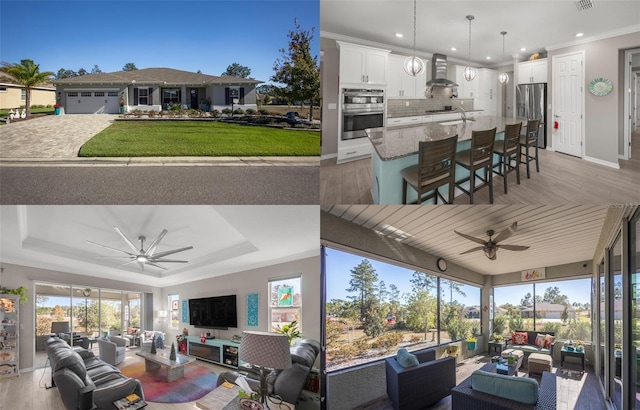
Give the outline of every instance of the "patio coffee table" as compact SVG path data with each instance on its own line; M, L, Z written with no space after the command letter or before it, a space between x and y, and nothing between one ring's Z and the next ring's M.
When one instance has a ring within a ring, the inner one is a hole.
M174 381L184 376L184 366L189 363L194 362L195 358L179 354L176 355L176 360L170 360L165 354L152 354L149 352L136 352L136 355L145 358L145 372L150 373L156 372L162 367L167 367L167 378L168 382Z
M581 360L582 368L582 372L586 371L585 370L585 354L584 350L580 352L576 350L569 350L564 345L561 349L561 368L565 367L564 366L565 357L576 357L580 359Z

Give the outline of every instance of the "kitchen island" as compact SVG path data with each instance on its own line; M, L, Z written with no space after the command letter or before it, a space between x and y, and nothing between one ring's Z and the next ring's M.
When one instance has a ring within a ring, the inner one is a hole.
M506 125L518 123L522 121L503 117L483 116L476 119L468 118L465 126L462 120L425 123L416 126L396 127L391 127L375 130L367 130L368 137L373 147L372 162L372 192L374 204L402 204L402 178L401 173L403 169L418 163L418 149L420 141L444 139L458 134L458 152L469 149L472 131L486 130L496 127L496 140L503 139ZM461 167L456 166L456 180L460 180L469 176L468 171ZM417 195L414 190L408 189L408 203L416 201ZM440 191L446 198L448 186L440 186ZM458 190L456 196L462 192ZM523 128L527 125L524 121Z

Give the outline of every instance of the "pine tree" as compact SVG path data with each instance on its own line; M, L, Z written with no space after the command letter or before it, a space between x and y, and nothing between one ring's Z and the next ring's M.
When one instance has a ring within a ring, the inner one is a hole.
M176 352L174 343L172 342L170 355L169 359L175 361L176 359Z
M151 349L150 353L152 354L156 354L156 344L155 335L154 335L151 342Z

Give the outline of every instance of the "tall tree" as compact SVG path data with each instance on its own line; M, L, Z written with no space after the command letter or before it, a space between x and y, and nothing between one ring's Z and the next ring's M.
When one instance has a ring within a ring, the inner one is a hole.
M521 306L528 306L532 304L532 295L529 291L528 293L526 293L524 297L521 301Z
M435 289L437 285L437 278L425 273L417 271L414 271L410 280L412 284L412 288L414 293L418 291L424 291L428 294L430 293L430 289Z
M558 304L565 304L569 302L568 297L561 293L560 289L556 286L554 287L550 287L546 289L544 295L542 299L543 302Z
M350 286L346 291L352 293L356 293L356 296L346 296L355 301L358 305L361 320L364 320L366 316L367 302L375 298L376 294L378 277L377 273L369 261L363 258L362 262L351 270L351 278L349 282Z
M221 75L224 76L231 76L241 78L250 78L251 70L250 68L239 64L235 62L230 65L227 68Z
M77 76L76 72L72 70L68 70L64 68L60 68L56 74L55 75L55 79L60 79L71 78Z
M459 283L452 280L446 279L441 279L441 284L446 284L449 286L450 298L450 302L448 303L453 303L453 295L454 291L458 294L463 297L466 297L466 293L462 290L463 285ZM443 290L443 294L444 292L444 286L442 286Z
M84 76L88 74L88 73L84 68L80 68L78 71L78 76Z
M138 69L134 63L126 63L122 69L122 71L131 71L138 70Z
M34 61L29 59L24 59L18 64L12 64L3 62L0 71L4 72L12 77L12 81L25 87L26 93L26 102L25 100L26 115L30 116L31 93L32 89L37 86L49 82L54 73L48 71L44 72L40 72L39 65L34 63Z
M91 75L92 74L102 73L102 71L97 64L95 64L91 71Z
M275 61L273 69L275 73L270 80L285 86L276 88L279 97L292 102L301 102L310 101L309 119L313 119L313 104L319 102L320 90L320 72L317 57L311 55L311 42L314 36L315 28L312 27L310 31L304 30L295 18L294 22L295 30L290 30L288 36L290 40L288 50L280 49L281 58Z

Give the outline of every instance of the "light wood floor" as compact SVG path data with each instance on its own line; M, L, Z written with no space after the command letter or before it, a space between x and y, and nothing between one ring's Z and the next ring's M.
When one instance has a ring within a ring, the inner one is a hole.
M525 167L521 164L521 184L517 186L514 172L508 174L508 194L504 194L502 177L494 174L494 204L567 204L640 203L640 129L632 135L632 160L620 160L620 169L615 169L567 155L540 149L540 172L538 173L532 168L531 178L527 180ZM365 159L337 165L335 159L321 160L320 185L321 204L373 204L371 192L371 159ZM489 204L488 189L484 188L478 191L474 196L474 204ZM469 204L469 197L464 194L455 198L455 204Z
M553 368L552 372L557 374L557 385L556 389L557 399L557 410L601 410L606 409L607 405L602 394L596 377L591 368L587 366L587 371L581 374L579 364L569 364L565 362L566 369ZM489 361L489 356L477 356L460 363L456 370L456 379L457 385L470 376L472 372L481 367ZM393 410L391 403L386 397L360 407L354 410ZM433 410L451 410L451 399L449 395L428 409ZM527 377L526 364L518 372L518 377Z
M24 372L18 377L0 381L0 410L65 410L58 388L45 389L45 385L50 387L51 381L51 368L47 365L46 369L41 367L29 372ZM167 403L150 403L145 409L152 410L196 410L195 402L173 404ZM316 396L303 390L300 403L296 406L296 410L318 410L320 406ZM140 349L128 349L125 360L117 366L120 368L144 359L134 354ZM231 369L198 360L197 363L207 367L217 374Z

